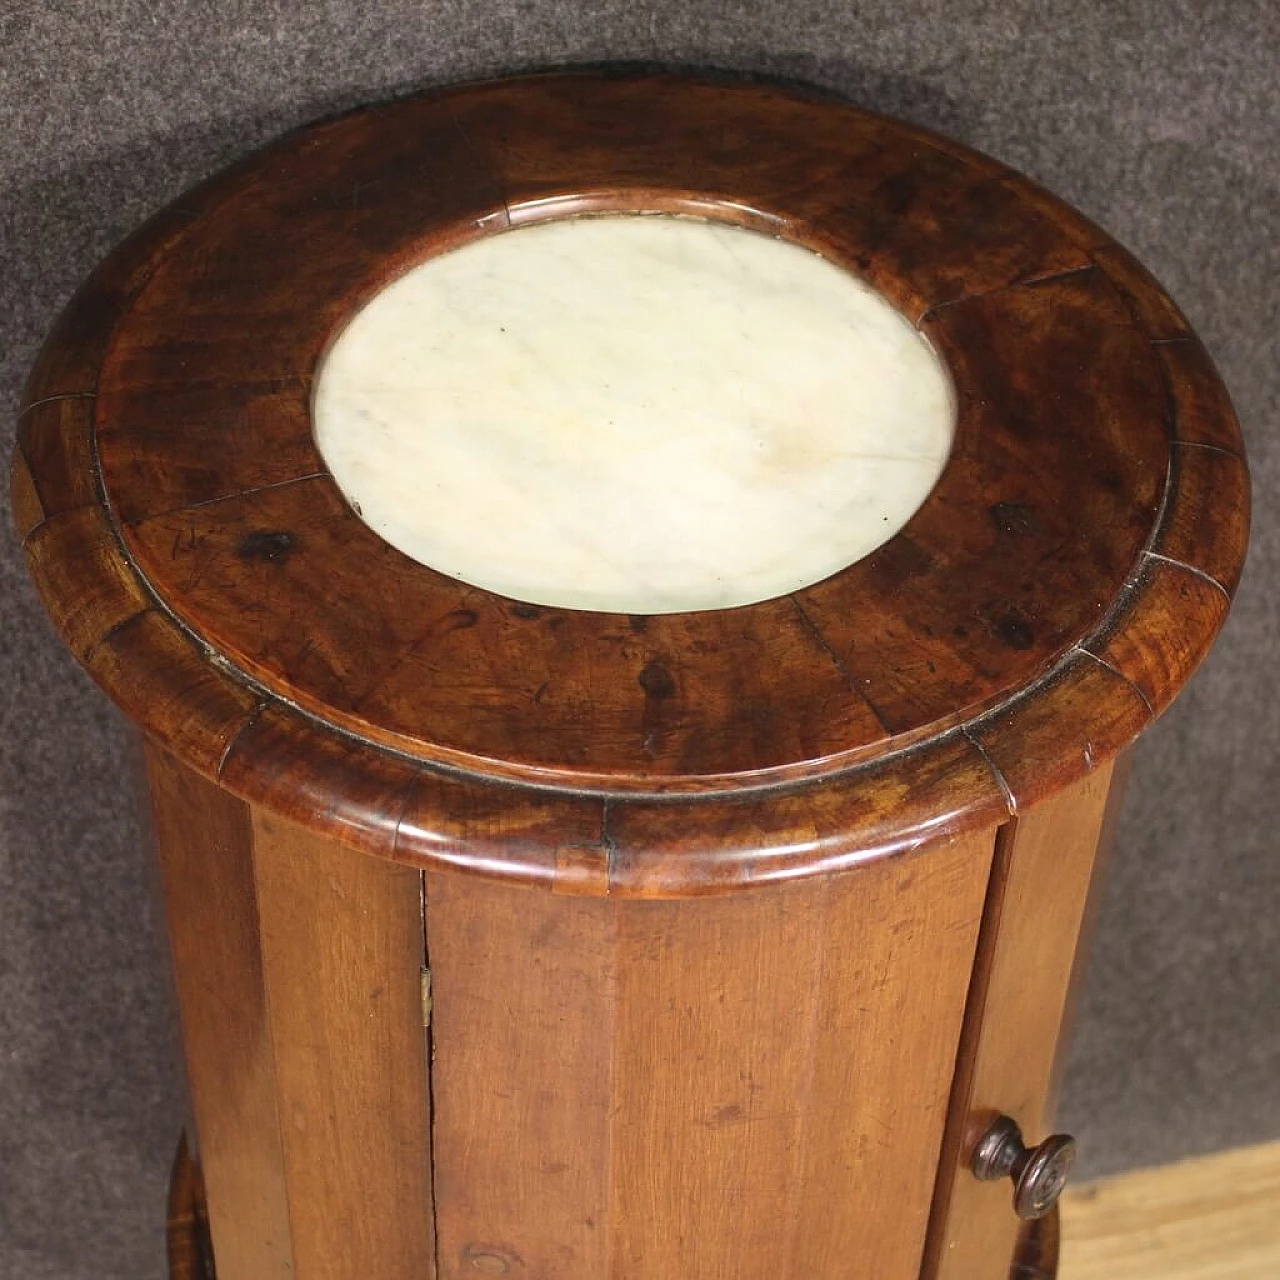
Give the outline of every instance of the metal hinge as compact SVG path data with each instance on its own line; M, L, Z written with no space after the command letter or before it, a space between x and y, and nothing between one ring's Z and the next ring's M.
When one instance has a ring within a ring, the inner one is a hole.
M421 967L420 976L422 1022L423 1027L429 1027L431 1023L432 1001L431 972L429 967Z

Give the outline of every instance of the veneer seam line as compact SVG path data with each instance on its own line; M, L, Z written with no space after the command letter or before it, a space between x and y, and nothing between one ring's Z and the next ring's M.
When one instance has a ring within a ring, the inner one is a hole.
M1185 439L1175 436L1172 443L1181 448L1194 448L1221 454L1234 459L1247 466L1246 460L1240 452L1220 445L1205 441Z
M280 489L309 481L330 477L330 473L325 469L286 479L257 486L184 505L146 514L125 522L122 527L137 528L151 521L199 510L234 500Z
M256 722L270 704L264 700L259 700L246 714L223 748L216 767L215 781L220 782L223 774L234 748L243 736Z
M630 790L575 786L524 779L500 778L444 761L425 761L405 750L370 739L314 713L274 691L212 647L160 597L129 551L114 513L106 503L104 482L97 450L96 432L91 427L90 452L99 501L121 554L136 579L158 611L168 618L209 660L233 680L257 694L268 705L280 705L324 732L379 754L401 760L421 772L473 780L483 778L488 785L557 795L612 796L624 802L638 797L646 802L689 803L714 800L720 794L715 788L694 792L635 792ZM809 786L853 775L868 767L880 767L909 752L923 751L945 739L951 733L960 732L981 752L1009 805L1013 797L1003 777L980 744L968 733L969 727L995 714L1009 701L1023 701L1053 681L1073 651L1069 648L1041 676L1016 692L1004 703L988 709L970 720L866 761L805 777L774 780L739 790L755 793L802 791ZM1088 635L1076 643L1075 649L1090 641L1106 621L1106 616ZM1127 597L1121 596L1107 613L1119 612ZM792 596L793 603L805 620L807 615ZM869 700L866 705L879 717Z
M930 305L917 319L914 323L917 330L937 312L974 301L993 297L1021 288L1041 285L1100 270L1098 264L1092 260L1086 264L1040 275L1025 277L1002 284L991 289L972 292L953 299L947 299Z
M23 406L18 412L16 419L19 423L33 410L47 404L68 400L87 399L91 400L96 399L98 392L92 391L60 393L41 397Z
M1149 698L1137 684L1121 671L1096 653L1084 647L1077 646L1079 652L1092 660L1107 671L1121 680L1131 688L1144 703L1151 718L1155 719L1157 714L1153 705Z
M831 661L849 690L862 700L875 717L881 728L890 739L894 736L894 732L879 709L860 685L852 673L793 593L787 596L806 629Z
M86 663L91 662L100 647L108 642L114 637L141 619L155 612L151 605L146 605L141 609L111 625L102 635L87 648L84 657Z
M970 725L978 722L979 718L960 726L959 731L963 736L976 750L991 773L1001 792L1011 818L1016 818L1018 814L1018 807L1015 795L1003 773L980 740L970 732Z
M490 154L477 145L459 120L451 102L447 99L443 99L442 104L445 114L468 152L483 172L487 180L501 203L507 228L512 229L511 209L505 188Z
M1191 573L1216 587L1230 602L1232 595L1227 588L1207 571L1186 562L1164 554L1147 549L1143 549L1142 555L1151 559L1177 567Z
M611 894L614 886L620 850L617 841L610 828L610 824L615 798L606 795L601 801L600 844L605 853L606 869L606 895Z

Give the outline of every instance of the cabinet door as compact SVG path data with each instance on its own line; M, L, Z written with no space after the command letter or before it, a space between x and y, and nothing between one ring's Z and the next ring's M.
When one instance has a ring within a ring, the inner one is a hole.
M1060 1058L1059 1048L1079 967L1075 959L1098 883L1099 852L1119 803L1126 761L1100 769L1009 823L1000 831L969 999L922 1280L1006 1280L1022 1225L1014 1209L1010 1181L980 1182L969 1168L976 1145L993 1122L1003 1115L1017 1122L1029 1146L1048 1137Z
M700 899L644 902L561 896L441 873L427 874L427 946L433 978L434 1170L441 1280L497 1273L551 1280L780 1280L917 1280L994 843L989 831L834 875Z

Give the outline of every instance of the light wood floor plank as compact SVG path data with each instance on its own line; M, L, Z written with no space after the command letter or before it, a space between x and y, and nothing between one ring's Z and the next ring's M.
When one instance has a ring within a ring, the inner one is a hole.
M1103 1180L1067 1194L1062 1205L1063 1245L1060 1280L1258 1280L1280 1276L1280 1141Z

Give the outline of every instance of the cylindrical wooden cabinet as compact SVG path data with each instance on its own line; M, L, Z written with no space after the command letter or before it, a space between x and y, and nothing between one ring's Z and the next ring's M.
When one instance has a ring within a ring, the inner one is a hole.
M190 1088L190 1123L174 1181L174 1274L233 1280L515 1280L1001 1280L1054 1273L1052 1204L1070 1154L1050 1133L1060 1034L1126 745L1170 703L1222 625L1244 556L1249 488L1236 421L1210 360L1175 306L1135 261L1097 228L1014 171L948 140L794 87L668 75L575 73L469 85L367 109L292 134L177 201L107 259L68 308L31 375L14 463L13 498L29 564L60 634L143 733Z

